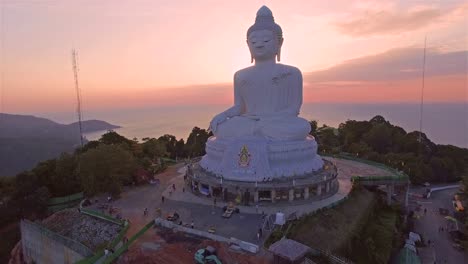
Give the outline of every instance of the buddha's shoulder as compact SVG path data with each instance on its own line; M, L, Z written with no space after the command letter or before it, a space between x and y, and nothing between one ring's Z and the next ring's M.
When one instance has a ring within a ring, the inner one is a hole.
M254 66L250 66L239 70L234 74L234 78L240 79L244 79L250 75L253 74L254 70Z
M289 73L293 75L302 75L301 71L296 67L279 63L275 65L277 65L277 69L282 73Z
M275 72L279 74L282 74L301 75L301 71L296 67L288 65L281 64L277 63L279 64L275 64ZM255 66L249 66L251 67L244 68L240 70L239 70L234 74L235 78L241 79L245 79L250 77L252 75L258 74L257 73L255 69Z

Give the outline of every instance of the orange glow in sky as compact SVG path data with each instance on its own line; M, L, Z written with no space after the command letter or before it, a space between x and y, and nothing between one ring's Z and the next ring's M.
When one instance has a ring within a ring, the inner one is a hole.
M454 102L467 101L467 19L468 5L463 1L376 1L348 1L342 0L320 1L266 1L254 0L244 1L122 0L84 1L26 0L2 0L0 67L2 72L0 112L73 111L76 104L71 59L71 48L78 50L79 77L84 103L87 109L113 108L117 105L129 107L188 104L230 104L232 100L232 77L235 71L250 65L250 55L245 42L247 29L254 21L256 12L264 3L272 10L276 21L283 29L285 40L282 51L282 63L296 66L302 70L304 77L304 102L416 102L420 100L422 57L425 37L427 35L426 100L437 102Z

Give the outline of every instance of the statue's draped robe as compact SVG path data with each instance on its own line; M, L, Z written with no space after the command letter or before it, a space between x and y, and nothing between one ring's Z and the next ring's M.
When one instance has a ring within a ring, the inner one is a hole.
M273 71L265 72L260 72L252 67L237 72L234 77L234 106L222 113L229 119L219 124L215 134L217 138L236 138L246 136L258 136L273 140L304 140L310 131L310 125L305 119L297 117L302 103L302 77L300 71L296 68L280 64L276 64Z

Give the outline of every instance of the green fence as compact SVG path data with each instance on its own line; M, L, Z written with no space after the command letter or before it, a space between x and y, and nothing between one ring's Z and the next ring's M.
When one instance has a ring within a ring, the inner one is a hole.
M56 212L77 205L84 197L83 191L79 193L73 194L68 196L58 197L52 198L48 200L48 210L52 212Z
M350 179L354 182L365 181L388 181L405 182L409 181L409 176L402 172L378 162L368 160L355 157L347 153L341 153L337 155L330 155L329 157L344 159L355 161L376 167L388 171L392 175L383 175L361 176L354 176Z
M72 202L76 202L83 199L84 197L84 193L82 192L78 193L76 193L68 196L58 197L53 198L49 199L48 204L48 205L52 206L53 205L63 204Z
M160 157L162 158L159 158L165 162L170 163L175 163L173 164L177 163L177 161L169 158Z
M154 226L154 219L147 224L139 231L129 239L127 243L124 244L120 247L111 255L102 262L104 264L109 264L116 260L116 259L126 251L127 251L130 245L138 238L142 235L149 229Z
M379 176L377 175L375 176L353 176L351 179L352 182L366 181L371 182L386 181L401 182L406 183L409 179L407 175L384 176Z
M87 209L81 209L81 212L84 214L101 219L107 221L120 225L124 225L124 221L122 220L117 219L110 216L97 211L95 211Z

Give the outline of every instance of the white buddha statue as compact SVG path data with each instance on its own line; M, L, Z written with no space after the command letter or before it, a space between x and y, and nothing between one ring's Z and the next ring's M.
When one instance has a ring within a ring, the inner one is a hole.
M258 10L255 24L248 29L247 36L247 42L254 65L236 72L234 76L234 106L215 116L210 123L210 129L218 139L230 139L248 136L256 136L274 140L304 140L310 132L310 125L307 120L298 117L302 102L302 75L299 69L291 66L276 63L276 60L280 61L280 55L283 39L281 27L275 23L272 12L264 5Z
M215 116L210 123L210 129L215 136L209 138L206 144L206 155L200 160L200 165L203 169L227 180L256 182L268 179L287 179L294 176L307 175L321 169L323 165L323 161L317 153L317 144L314 138L309 135L310 125L308 121L298 116L302 103L302 75L298 68L277 63L280 59L280 53L283 40L281 27L274 22L272 12L264 5L258 11L254 25L247 30L247 43L249 47L254 65L236 72L234 76L234 105L225 111Z

